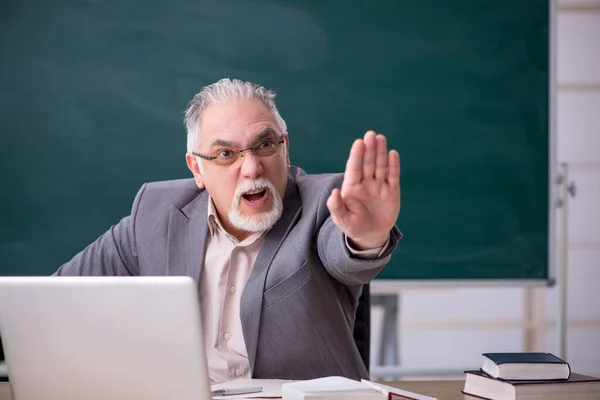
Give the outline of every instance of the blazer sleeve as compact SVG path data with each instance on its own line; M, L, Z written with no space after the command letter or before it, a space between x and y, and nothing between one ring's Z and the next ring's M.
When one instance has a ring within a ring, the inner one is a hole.
M53 275L58 276L134 276L139 275L139 268L136 245L135 232L136 216L146 187L145 183L138 192L133 204L131 214L120 221L69 261L61 266Z
M393 252L397 246L402 235L395 225L391 231L388 246L379 257L373 258L361 258L352 254L347 247L343 233L329 216L319 230L317 238L317 245L319 257L327 271L331 275L337 280L346 285L357 285L369 283L385 266L389 261Z

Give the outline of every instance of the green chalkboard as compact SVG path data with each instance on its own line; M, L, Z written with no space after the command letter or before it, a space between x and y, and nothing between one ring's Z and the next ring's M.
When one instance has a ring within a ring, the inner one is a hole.
M181 118L188 102L201 87L224 77L237 77L262 84L278 92L278 106L289 127L291 160L311 173L342 172L352 140L371 128L385 134L402 159L402 208L398 225L405 235L392 261L378 278L449 280L544 280L548 278L549 119L548 98L549 1L545 0L448 0L314 1L88 0L2 0L0 10L0 275L49 274L129 212L133 198L142 182L189 177L184 160L186 138Z

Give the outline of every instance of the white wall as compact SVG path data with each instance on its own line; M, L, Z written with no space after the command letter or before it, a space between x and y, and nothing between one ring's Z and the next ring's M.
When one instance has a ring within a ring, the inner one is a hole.
M558 161L569 163L569 178L576 183L576 196L568 200L567 253L567 327L566 356L574 371L600 377L600 0L559 0L554 5L556 12L555 37L556 65L556 148ZM559 350L556 323L558 304L556 288L541 288L533 289L511 288L413 289L400 291L399 351L400 365L405 372L404 378L463 378L463 368L480 368L481 353L493 351L548 351L558 354ZM380 308L374 307L372 329L372 370L377 370L378 339L381 329L382 313ZM442 375L443 370L456 372Z

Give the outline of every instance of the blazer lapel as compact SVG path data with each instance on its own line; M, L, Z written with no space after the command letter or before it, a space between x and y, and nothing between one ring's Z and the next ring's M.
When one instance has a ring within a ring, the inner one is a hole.
M204 259L207 233L208 192L202 191L193 201L180 210L173 206L170 211L167 244L167 274L175 276L189 276L199 282Z
M285 196L283 200L283 212L281 218L266 235L245 287L241 300L240 313L244 337L250 365L250 371L253 371L256 355L264 287L268 270L277 251L300 215L301 209L301 203L296 182L289 176Z

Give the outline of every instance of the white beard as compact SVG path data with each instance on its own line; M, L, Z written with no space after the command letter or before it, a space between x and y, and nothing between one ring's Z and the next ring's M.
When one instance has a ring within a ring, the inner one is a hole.
M260 232L265 231L273 227L280 218L283 210L283 206L281 197L272 183L265 178L258 178L257 180L244 182L236 189L230 210L228 214L229 222L236 228L244 231L253 232ZM250 191L263 189L264 188L271 192L273 199L272 209L260 215L252 216L244 216L241 212L240 206L242 194Z

